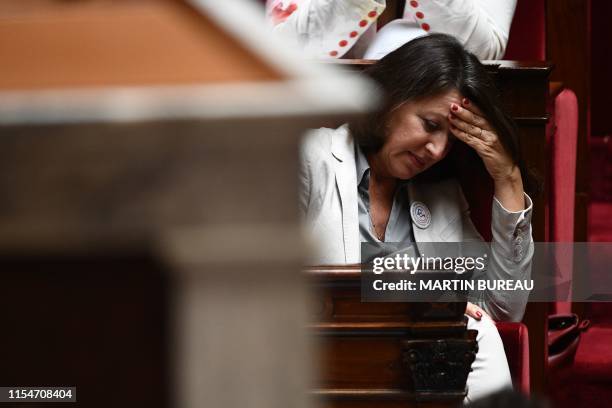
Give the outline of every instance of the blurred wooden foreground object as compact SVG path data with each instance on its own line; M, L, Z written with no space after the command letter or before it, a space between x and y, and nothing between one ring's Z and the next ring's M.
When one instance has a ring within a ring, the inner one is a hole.
M77 386L77 404L89 407L310 407L308 392L312 377L310 341L303 330L307 320L309 293L299 272L303 249L297 224L297 151L302 130L361 113L371 104L358 95L371 92L364 81L337 74L337 69L318 67L286 54L266 34L257 9L247 1L201 2L161 1L26 1L0 4L0 315L5 326L0 341L1 383L10 386ZM260 44L270 44L275 53L266 52Z
M476 330L467 330L467 321L464 316L466 303L437 303L361 302L360 265L340 267L313 267L306 270L306 274L317 291L317 303L316 314L310 328L318 336L320 376L315 394L322 399L324 407L455 407L461 405L466 393L466 380L477 350Z

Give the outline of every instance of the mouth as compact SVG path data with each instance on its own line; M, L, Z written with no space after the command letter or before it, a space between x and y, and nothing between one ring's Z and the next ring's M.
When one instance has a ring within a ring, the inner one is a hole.
M414 166L420 169L424 167L425 167L426 163L425 161L417 156L413 153L412 152L408 152L408 156L409 156Z

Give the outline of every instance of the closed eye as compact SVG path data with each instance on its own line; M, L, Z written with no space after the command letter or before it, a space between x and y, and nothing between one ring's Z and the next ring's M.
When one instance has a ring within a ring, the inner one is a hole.
M422 120L423 122L423 126L426 132L431 133L433 133L437 131L441 128L439 123L428 119L423 118Z

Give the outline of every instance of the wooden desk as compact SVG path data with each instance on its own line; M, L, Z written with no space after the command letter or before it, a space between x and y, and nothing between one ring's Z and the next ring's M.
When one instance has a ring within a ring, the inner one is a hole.
M476 331L467 329L464 315L465 303L433 303L361 302L360 265L340 267L315 267L307 269L306 273L317 292L316 314L310 328L318 336L319 356L319 372L318 385L315 394L322 399L325 407L400 407L433 406L440 407L457 406L465 398L465 383L476 352Z

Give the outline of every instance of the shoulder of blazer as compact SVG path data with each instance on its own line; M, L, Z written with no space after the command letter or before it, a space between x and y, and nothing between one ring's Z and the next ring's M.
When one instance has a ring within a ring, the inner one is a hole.
M311 129L305 134L300 144L300 159L310 164L323 160L328 160L328 156L330 156L331 150L331 144L333 129L325 128Z
M311 166L317 167L324 163L332 164L338 161L343 162L353 150L352 138L350 136L347 124L336 129L324 128L314 129L307 132L304 137L300 145L300 158Z
M338 130L326 128L320 128L308 131L305 135L300 144L300 165L302 174L306 177L309 190L308 200L313 204L319 199L325 196L335 182L336 167L339 161L332 155L332 140L334 133ZM315 205L311 210L317 206Z

